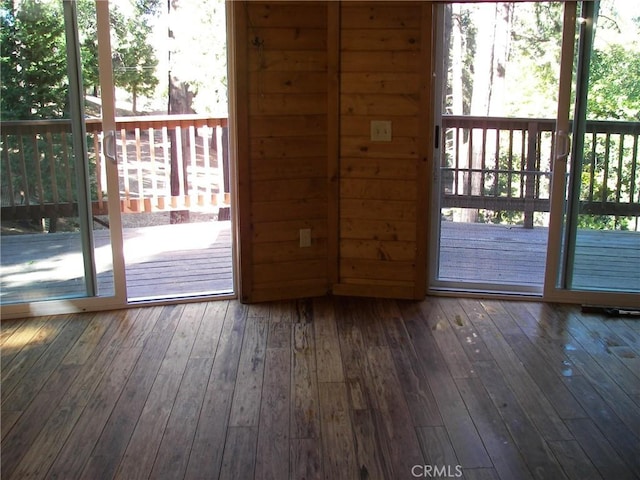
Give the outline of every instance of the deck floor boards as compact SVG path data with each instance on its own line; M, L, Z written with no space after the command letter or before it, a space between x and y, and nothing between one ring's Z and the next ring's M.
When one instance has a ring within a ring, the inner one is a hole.
M123 229L128 298L134 300L138 299L203 295L221 293L233 292L232 245L230 221L211 222L152 226ZM51 234L33 234L3 237L1 254L2 268L1 289L2 301L7 303L70 296L83 296L85 291L80 239L76 233L55 233ZM108 230L95 230L94 237L97 270L98 292L101 296L113 294L110 240Z
M639 359L637 320L584 313L577 306L496 300L429 298L422 301L333 297L249 305L223 300L2 322L2 478L92 478L329 479L490 478L499 480L640 478L640 377L633 361Z
M231 225L229 221L128 228L123 231L128 295L129 299L157 298L229 293L233 291L233 271ZM531 229L493 225L443 222L440 243L439 280L459 284L466 282L481 284L491 283L500 286L518 285L541 288L543 284L548 230L542 227ZM0 288L3 304L51 297L82 296L84 291L82 259L77 234L55 233L3 237L1 253L2 274ZM573 286L621 290L630 288L640 292L640 232L579 231ZM98 273L98 291L103 296L113 292L108 230L99 230L94 233Z
M479 284L493 283L497 285L519 285L542 288L544 281L548 228L542 227L527 229L517 226L460 223L443 221L441 227L439 254L439 279L448 282L460 283L467 282ZM623 291L629 288L640 293L640 232L616 231L578 230L572 287Z

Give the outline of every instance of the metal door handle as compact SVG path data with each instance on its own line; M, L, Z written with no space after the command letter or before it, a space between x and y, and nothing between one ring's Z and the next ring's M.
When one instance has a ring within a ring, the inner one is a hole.
M558 161L566 161L570 153L571 147L571 140L568 133L560 130L556 132L556 143L557 141L555 160ZM562 139L562 145L560 145L560 139ZM560 147L564 147L561 149Z
M116 151L116 142L115 131L110 130L105 132L104 131L103 144L103 155L114 164L117 164Z

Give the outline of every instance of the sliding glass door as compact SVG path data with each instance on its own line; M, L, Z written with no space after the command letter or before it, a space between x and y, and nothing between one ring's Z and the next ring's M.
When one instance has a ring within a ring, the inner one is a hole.
M118 227L117 172L114 157L102 151L104 128L113 112L108 106L87 102L85 92L91 89L101 89L108 93L113 87L98 75L97 53L97 34L107 39L102 46L102 62L110 63L108 2L96 2L101 13L97 14L94 2L64 1L56 2L10 2L1 10L2 32L2 220L1 250L2 286L0 299L4 314L35 314L48 311L45 304L74 304L79 308L96 299L106 299L114 305L120 304L124 296L118 280L118 256L111 245L118 245ZM95 222L96 215L104 215L108 222Z
M547 298L595 303L637 304L640 287L640 168L639 164L640 104L637 79L640 72L640 7L616 0L579 2L535 2L464 4L448 4L440 8L441 44L437 57L443 60L440 73L442 98L436 117L438 141L435 155L441 162L434 178L432 237L437 239L431 262L430 289L543 295Z
M440 161L433 188L434 219L432 237L438 239L431 266L432 288L479 291L541 293L544 281L549 219L551 178L563 19L563 4L555 2L483 3L452 3L440 7L440 48L435 57L440 59L441 100L436 119L438 140L435 156Z
M92 229L92 193L97 187L92 181L100 152L88 149L84 107L76 3L69 2L14 2L10 10L3 10L2 73L3 80L2 101L2 294L2 304L53 299L96 296L113 293L113 276L110 266L110 241L96 246Z
M158 2L83 0L53 0L42 2L5 2L0 9L2 25L2 110L1 122L2 202L2 262L0 298L3 316L28 316L81 309L114 308L133 302L163 301L206 296L234 295L232 244L230 173L227 109L226 16L224 0L169 4Z
M233 294L231 200L228 138L226 10L224 0L207 0L194 2L117 2L112 7L112 30L115 34L113 71L116 87L116 148L118 157L127 294L129 302L151 301Z
M554 202L552 214L562 218L562 235L550 236L550 245L559 245L560 254L557 269L551 269L546 290L548 295L584 299L584 303L640 304L636 295L640 290L640 170L639 166L640 104L637 80L640 69L640 22L640 8L626 3L602 0L593 2L582 2L579 12L579 41L577 50L576 99L571 135L573 142L568 163L559 162L555 188L565 195L555 197L563 201ZM568 179L565 186L562 180L565 175Z

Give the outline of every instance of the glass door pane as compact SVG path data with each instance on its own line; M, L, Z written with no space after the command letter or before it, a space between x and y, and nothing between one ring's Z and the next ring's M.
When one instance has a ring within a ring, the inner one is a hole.
M432 287L489 291L517 291L541 293L544 281L550 205L551 171L555 133L561 42L563 23L563 4L557 2L483 3L455 3L444 5L443 32L442 114L438 123L441 128L436 206L437 232L436 268L432 273Z
M225 1L221 0L189 2L146 2L122 0L111 6L111 15L113 38L113 71L117 107L116 140L127 296L129 302L233 293L233 279L229 177L226 81L227 77Z
M640 125L640 93L638 83L640 72L640 4L609 0L597 2L583 2L579 59L578 96L573 133L574 145L571 160L571 177L568 198L564 287L573 290L621 292L640 292L640 158L639 149Z
M87 297L112 294L113 286L109 232L94 241L92 216L95 208L106 208L103 198L103 186L99 182L100 160L97 133L86 128L85 118L95 113L91 106L82 102L87 84L82 85L80 49L76 25L76 7L74 3L61 1L41 2L4 2L0 14L2 24L1 161L2 220L1 251L2 280L0 301L3 305L53 299ZM91 17L81 17L80 26L91 24ZM88 42L91 34L85 29L80 32Z

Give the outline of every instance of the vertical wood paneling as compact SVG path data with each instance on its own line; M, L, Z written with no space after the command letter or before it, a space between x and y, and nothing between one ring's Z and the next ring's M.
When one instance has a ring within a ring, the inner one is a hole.
M245 157L238 160L245 165L243 181L249 191L249 197L240 203L249 232L243 235L242 255L249 255L250 261L243 263L242 300L259 301L276 298L324 295L328 289L327 260L327 221L328 91L327 18L328 4L324 2L246 2L240 8L245 30L242 47L246 60L247 97L240 100L248 103ZM304 228L311 228L311 247L299 247L299 231Z
M422 165L426 160L426 145L422 111L426 109L425 74L430 70L423 65L429 60L429 26L423 16L421 3L355 3L345 2L341 4L340 93L341 102L340 169L340 233L339 280L333 291L340 294L403 297L410 298L424 295L426 287L424 256L419 251L426 250L426 237L420 233L423 208L426 169ZM391 121L392 141L371 141L370 126L373 120Z
M241 299L246 302L323 295L330 291L337 294L421 298L426 294L427 210L427 172L430 140L431 50L431 2L290 2L234 2L236 54L237 91L238 119L239 204L241 252ZM389 143L370 141L371 120L392 121L392 139ZM307 248L299 247L299 229L311 228L313 245Z

